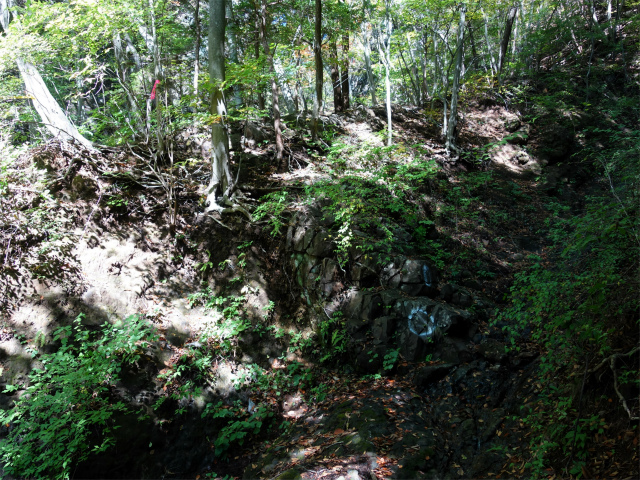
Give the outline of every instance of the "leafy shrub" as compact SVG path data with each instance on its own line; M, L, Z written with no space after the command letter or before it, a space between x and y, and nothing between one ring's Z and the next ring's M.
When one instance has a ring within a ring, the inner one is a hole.
M218 456L225 456L232 444L237 444L242 445L246 437L251 434L257 435L264 426L266 421L274 415L266 406L258 406L249 413L238 401L231 407L224 406L222 402L219 402L215 405L211 403L207 405L202 415L203 418L210 415L214 418L230 419L225 426L221 428L215 441L215 454Z
M587 457L591 433L601 430L602 420L598 417L582 418L576 400L553 386L559 375L568 375L566 366L599 364L615 351L630 351L638 342L638 273L637 252L640 245L640 223L637 188L640 171L637 161L637 152L640 147L640 132L624 128L603 130L591 129L592 134L606 133L610 142L607 149L600 147L582 152L593 170L600 174L600 188L593 187L581 214L577 215L566 206L553 202L549 206L550 217L547 221L553 246L545 258L532 256L534 263L529 270L517 274L512 291L512 304L498 319L508 324L504 329L510 334L511 348L519 350L518 339L532 340L543 348L539 376L542 392L533 409L524 413L522 420L533 433L530 447L531 459L525 464L534 475L539 475L556 453L574 459L568 471L579 475ZM627 379L624 369L620 378ZM627 121L621 114L618 121ZM615 112L608 113L615 119Z
M114 444L112 433L117 427L111 419L116 412L127 412L128 408L123 402L115 399L111 391L124 364L132 364L139 359L142 351L153 338L149 325L139 316L131 316L115 325L105 324L100 334L91 332L81 325L82 314L71 325L55 330L54 339L63 343L56 353L42 355L43 368L30 372L30 385L11 410L0 413L0 421L10 427L8 436L0 442L0 455L5 474L26 478L69 478L77 464L88 458L89 454L103 452ZM15 391L18 387L8 386L6 391Z

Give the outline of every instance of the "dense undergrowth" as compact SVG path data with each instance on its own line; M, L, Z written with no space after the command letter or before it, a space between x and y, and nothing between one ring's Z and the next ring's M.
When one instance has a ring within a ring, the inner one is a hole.
M505 452L511 473L529 477L559 475L585 478L592 475L601 453L612 451L605 432L636 429L640 414L638 368L638 251L640 247L638 91L606 88L606 75L628 75L617 67L592 67L590 84L583 89L572 88L569 69L533 79L542 86L512 86L474 92L521 110L525 122L543 131L558 123L577 139L570 157L564 158L566 181L549 193L541 188L544 178L522 181L488 168L486 148L470 149L463 157L468 172L446 172L423 145L399 143L388 147L353 143L349 138L336 135L320 160L323 180L265 195L253 215L254 222L268 222L272 237L282 239L292 214L302 206L321 204L331 224L330 233L339 263L345 268L355 252L371 256L381 264L396 252L428 257L444 278L456 278L462 270L488 285L516 269L500 264L485 243L464 240L475 235L497 243L525 224L530 235L544 239L548 246L526 259L526 267L516 273L510 289L492 292L500 310L492 323L504 331L511 351L531 350L541 354L534 382L539 386L537 396L526 399L518 421L529 442L527 452ZM237 269L228 290L216 293L206 288L187 297L191 306L201 306L216 315L201 335L159 378L166 394L154 408L175 407L177 417L186 412L189 401L214 381L211 364L234 355L246 330L284 342L280 369L268 369L255 363L247 365L236 388L250 392L251 402L210 403L202 414L220 423L213 445L220 458L277 424L285 431L288 423L276 421L277 401L285 395L302 391L309 402L321 400L328 394L323 378L347 356L344 319L338 314L322 319L313 335L285 329L273 323L273 304L261 319L249 318L243 274L243 245L239 250ZM44 366L32 374L30 387L3 420L14 424L0 446L6 473L32 477L69 477L76 463L110 447L113 413L129 408L112 391L123 363L134 363L153 334L137 317L120 327L105 327L100 336L76 326L63 328L56 335L62 346L53 354L38 354ZM6 255L2 265L3 309L10 308L18 274L42 280L64 281L64 272L73 272L72 235L54 197L49 194L39 172L19 169L12 155L3 161L0 172L1 236ZM198 265L203 280L227 264L213 265L210 255ZM289 357L302 352L323 367L313 368ZM383 374L389 374L398 360L397 349L385 359ZM109 207L126 208L125 200L114 196ZM16 194L23 187L39 191L30 197Z

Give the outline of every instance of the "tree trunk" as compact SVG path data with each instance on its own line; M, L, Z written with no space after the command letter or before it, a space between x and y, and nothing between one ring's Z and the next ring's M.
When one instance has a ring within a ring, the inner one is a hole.
M299 108L300 103L302 103L303 115L306 116L308 111L308 107L307 103L302 86L301 79L301 63L302 65L301 52L299 45L296 51L296 93L295 97L296 109L300 109Z
M370 25L363 22L362 29L363 47L363 51L368 81L369 89L370 89L372 106L377 105L376 92L376 84L372 69L371 54L371 48Z
M33 97L33 104L42 122L53 136L59 136L64 139L73 139L90 150L95 150L90 141L80 134L76 128L67 117L55 99L51 94L43 79L34 65L19 58L17 58L17 65L25 86L25 93L29 96ZM0 0L0 25L4 32L8 32L9 23L11 18L11 13L9 9L13 6L13 3Z
M136 127L139 127L140 115L139 106L131 89L130 82L127 81L127 74L125 50L123 50L122 40L119 33L116 32L113 37L114 49L116 60L116 68L115 72L119 83L125 92L126 93L129 110L135 119ZM137 128L135 128L131 125L134 135L137 134Z
M392 117L391 94L390 72L391 66L390 52L391 48L392 21L390 14L390 0L385 0L385 18L384 39L383 36L383 32L380 30L378 37L378 43L379 53L385 68L385 79L386 101L387 118L388 132L387 145L392 146Z
M195 10L194 14L195 30L195 57L194 66L193 89L196 104L200 103L198 100L199 80L200 58L201 27L199 18L200 0L195 0Z
M452 150L457 151L455 144L455 131L457 124L457 108L460 79L463 61L465 21L466 7L463 3L461 8L456 51L455 67L452 88L450 111L446 135L446 148L448 155Z
M281 129L281 118L279 104L280 91L277 80L274 63L274 54L271 50L267 38L267 9L266 0L262 0L261 5L260 32L260 36L265 56L267 57L267 61L271 77L272 95L273 118L276 141L276 162L278 170L284 169L282 163L284 146Z
M227 21L227 37L229 54L232 62L237 65L239 64L238 49L238 42L236 32L236 25L233 13L232 0L227 0L226 2L225 13ZM233 94L232 107L239 108L242 104L242 98L240 92L240 86L236 84L232 87Z
M501 83L501 77L505 61L508 46L514 21L515 20L518 8L517 6L512 6L509 11L505 22L505 26L502 38L500 45L499 60L498 65L498 79L500 85Z
M226 111L223 92L220 86L225 79L225 63L224 48L225 26L225 0L210 0L210 10L208 47L210 79L213 85L211 100L211 114L215 117L212 126L212 177L206 191L207 195L208 211L220 208L220 199L228 194L228 188L232 182L228 162L229 158L228 145L228 137L224 122Z
M484 23L484 30L485 40L490 66L492 73L492 75L496 75L497 71L492 49L491 44L488 33L488 19L483 9L481 9L483 15Z
M474 37L472 27L471 21L467 21L467 29L470 42L471 46L471 50L474 61L478 56Z
M330 73L333 93L334 105L334 112L343 112L342 85L338 61L337 44L335 38L330 41L329 48L329 53Z
M400 57L404 65L408 75L412 87L414 99L414 104L419 106L420 102L420 94L419 85L417 82L417 78L414 82L415 64L415 59L411 56L410 58L412 67L410 68L406 61L401 47L399 47L399 51ZM410 44L409 47L410 50Z
M261 21L261 17L258 12L258 7L257 2L254 6L254 10L256 22L256 34L254 46L254 51L256 60L260 60L261 40L261 27L260 23ZM262 86L258 82L257 89L257 97L258 109L261 111L265 110L265 99L264 94L262 90Z
M341 79L341 85L343 109L346 110L350 108L350 95L349 72L349 55L350 45L349 34L348 31L342 36L342 50Z
M429 51L428 44L429 46L427 33L425 32L422 38L423 47L422 66L422 85L421 89L423 98L421 102L425 103L428 97L427 69L428 49Z
M76 127L70 122L59 105L51 94L44 81L34 65L21 59L17 59L17 64L23 80L25 84L25 90L28 95L33 97L33 104L43 123L52 135L61 137L64 139L73 139L87 148L93 151L94 149L91 143L77 131Z
M323 82L323 67L321 47L322 35L322 0L315 0L315 15L314 38L314 53L316 74L315 77L315 86L316 94L314 99L314 103L312 123L312 140L318 140L318 132L319 110L322 104Z

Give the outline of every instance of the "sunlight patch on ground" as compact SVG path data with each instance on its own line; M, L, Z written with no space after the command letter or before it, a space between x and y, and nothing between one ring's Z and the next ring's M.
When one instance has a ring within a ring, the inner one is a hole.
M349 135L351 141L355 143L361 143L368 144L372 146L383 146L384 144L379 135L373 132L367 123L362 122L360 123L348 123L345 127Z

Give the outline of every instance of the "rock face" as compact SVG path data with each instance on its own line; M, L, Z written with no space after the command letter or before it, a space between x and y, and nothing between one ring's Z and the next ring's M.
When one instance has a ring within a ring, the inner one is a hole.
M374 252L366 255L354 248L349 251L348 258L337 259L330 229L335 220L322 214L322 204L313 206L306 212L300 213L290 227L287 236L287 247L290 251L290 266L297 284L310 305L321 305L325 312L342 311L352 347L358 350L356 368L368 372L382 366L380 361L390 350L399 350L404 359L410 361L423 361L429 354L433 359L446 358L458 364L461 360L461 349L454 345L458 341L469 341L477 331L474 315L466 310L476 302L469 290L449 283L439 287L437 270L428 259L400 254L387 255L385 262Z

